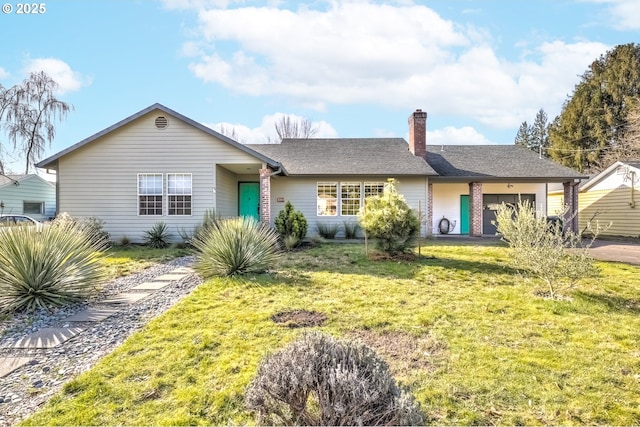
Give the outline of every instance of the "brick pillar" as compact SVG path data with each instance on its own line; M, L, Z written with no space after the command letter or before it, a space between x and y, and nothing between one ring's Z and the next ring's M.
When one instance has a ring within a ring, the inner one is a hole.
M270 184L271 170L267 168L259 170L260 180L260 215L261 221L267 224L270 224L270 205L271 197Z
M483 229L483 202L482 183L472 182L469 185L469 192L470 198L469 202L470 214L470 228L469 235L473 237L481 237Z
M577 233L579 228L578 221L578 183L573 181L563 182L564 192L564 203L568 208L565 214L564 221L564 229Z
M427 194L427 208L426 229L426 235L431 237L433 229L433 187L430 181L427 188L428 193Z

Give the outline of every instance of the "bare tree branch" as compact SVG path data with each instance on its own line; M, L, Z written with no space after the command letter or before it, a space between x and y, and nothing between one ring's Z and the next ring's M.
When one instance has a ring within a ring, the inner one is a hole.
M313 124L313 122L307 118L300 118L296 119L295 117L288 115L283 115L275 124L275 128L280 140L291 138L299 138L304 139L311 138L317 134L319 130L318 126Z
M69 111L73 109L71 105L59 100L55 96L55 91L59 85L44 72L31 73L21 85L16 85L8 89L0 87L0 124L5 130L12 145L13 151L17 150L25 158L25 173L28 173L30 168L44 153L47 143L51 144L55 136L55 129L54 122L63 120Z

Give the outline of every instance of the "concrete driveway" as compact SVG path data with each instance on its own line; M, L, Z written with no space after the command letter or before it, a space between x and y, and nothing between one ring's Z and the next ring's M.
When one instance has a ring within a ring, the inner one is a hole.
M640 243L633 242L619 241L596 240L591 247L590 252L595 259L606 261L614 261L637 265L640 265Z

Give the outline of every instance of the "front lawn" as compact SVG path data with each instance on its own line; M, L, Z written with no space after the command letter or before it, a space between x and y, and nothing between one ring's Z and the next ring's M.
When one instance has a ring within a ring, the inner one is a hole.
M411 389L421 403L430 423L442 425L587 424L631 425L640 423L640 280L640 267L601 262L602 277L586 282L571 292L572 300L553 301L534 296L530 283L506 267L506 249L498 245L484 247L436 242L422 248L423 256L414 261L368 260L359 245L334 244L287 254L274 273L234 279L211 279L199 287L193 294L153 321L88 372L67 384L43 409L23 423L27 425L203 425L254 424L254 417L244 409L243 393L261 358L299 336L306 328L293 328L273 322L272 316L286 311L307 310L325 314L326 320L318 329L336 336L363 340L387 359L397 379Z
M112 246L106 252L106 257L103 262L108 272L108 278L112 279L134 273L140 271L158 263L165 262L171 259L192 254L191 250L173 247L162 249L158 249L137 245L123 246Z

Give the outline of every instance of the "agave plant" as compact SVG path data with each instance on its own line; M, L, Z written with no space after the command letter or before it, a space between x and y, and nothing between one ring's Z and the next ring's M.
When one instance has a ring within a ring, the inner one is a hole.
M152 248L160 249L165 248L169 246L170 235L167 224L163 222L158 222L153 225L151 229L144 232L144 239L145 243Z
M71 222L53 223L39 231L34 227L16 227L0 233L0 310L8 312L24 310L28 311L55 306L59 306L86 298L99 282L105 278L102 260L107 242L96 237L88 226Z
M231 276L246 273L263 271L275 261L280 255L278 247L278 234L270 227L249 217L218 220L216 227L209 227L193 239L192 243L198 252L196 256L195 269L205 277L216 276Z

